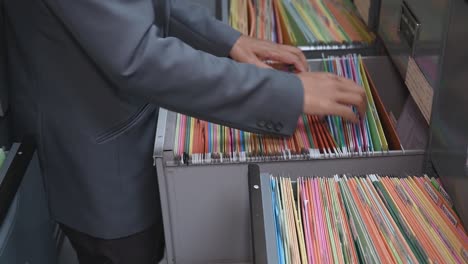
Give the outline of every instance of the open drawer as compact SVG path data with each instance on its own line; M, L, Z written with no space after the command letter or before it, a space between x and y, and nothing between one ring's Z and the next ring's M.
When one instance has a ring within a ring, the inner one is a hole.
M463 223L457 215L451 199L437 178L432 178L416 173L396 173L386 174L350 173L343 175L309 173L298 175L275 172L269 173L255 165L249 165L249 184L254 255L254 263L292 263L316 263L321 261L335 263L395 263L402 259L416 263L465 263L468 259L468 247L466 232Z

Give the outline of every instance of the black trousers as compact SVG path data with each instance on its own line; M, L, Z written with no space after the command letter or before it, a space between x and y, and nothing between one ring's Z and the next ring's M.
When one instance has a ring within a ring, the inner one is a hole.
M70 241L77 254L78 259L80 264L158 264L163 257L164 253L164 237L162 224L158 223L139 233L122 238L114 239L104 239L96 238L80 232L64 225L60 224L61 228Z

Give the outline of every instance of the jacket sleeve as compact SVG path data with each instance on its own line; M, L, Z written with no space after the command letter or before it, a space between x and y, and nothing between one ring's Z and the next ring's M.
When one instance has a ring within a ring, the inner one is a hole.
M51 10L57 16L107 79L115 85L117 92L135 96L168 109L214 122L254 132L267 132L284 135L293 133L303 104L303 89L299 78L295 75L238 63L226 58L221 58L194 49L176 38L171 37L161 38L159 30L154 23L153 1L149 0L115 0L111 1L93 0L46 0Z
M220 21L214 17L203 7L188 1L178 0L168 2L168 4L171 4L170 10L169 29L169 35L179 38L186 43L196 49L201 50L220 57L227 57L232 47L241 34L228 25Z

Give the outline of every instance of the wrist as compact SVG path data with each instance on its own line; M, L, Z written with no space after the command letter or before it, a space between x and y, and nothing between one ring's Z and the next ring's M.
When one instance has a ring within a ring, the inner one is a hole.
M228 57L232 59L236 56L232 53L235 53L235 50L238 49L242 42L245 37L245 35L244 35L239 32L239 34L232 43L232 44L229 51Z

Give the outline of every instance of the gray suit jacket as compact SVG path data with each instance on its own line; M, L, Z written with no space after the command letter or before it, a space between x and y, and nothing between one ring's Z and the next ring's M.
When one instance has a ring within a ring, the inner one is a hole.
M303 89L299 79L294 75L237 63L226 58L239 33L211 17L199 8L179 1L158 0L6 0L8 46L12 112L18 133L35 135L52 214L59 221L80 231L102 238L116 238L138 232L151 225L160 212L155 171L152 167L152 152L158 106L246 130L263 133L292 134L302 109Z

